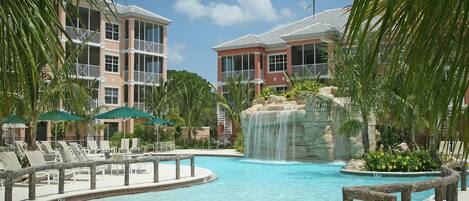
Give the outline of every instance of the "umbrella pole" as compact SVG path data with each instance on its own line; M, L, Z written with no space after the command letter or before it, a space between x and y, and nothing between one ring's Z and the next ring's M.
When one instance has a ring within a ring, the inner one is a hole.
M57 150L57 133L58 135L57 131L57 127L56 122L54 122L55 128L55 150Z

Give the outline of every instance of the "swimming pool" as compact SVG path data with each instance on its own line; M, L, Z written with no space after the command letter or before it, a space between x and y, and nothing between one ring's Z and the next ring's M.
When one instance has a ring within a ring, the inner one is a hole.
M207 157L196 157L196 166L207 168L213 171L218 175L218 179L210 183L172 190L105 198L98 200L107 201L127 200L126 201L148 200L171 201L249 201L253 200L260 201L299 201L303 200L326 201L337 201L342 200L342 195L341 188L344 186L365 185L391 183L398 182L412 182L430 179L432 177L404 178L376 177L370 177L356 176L340 174L339 171L343 164L339 163L320 164L318 163L264 163L237 158ZM421 200L431 196L432 190L420 193L413 193L413 200Z

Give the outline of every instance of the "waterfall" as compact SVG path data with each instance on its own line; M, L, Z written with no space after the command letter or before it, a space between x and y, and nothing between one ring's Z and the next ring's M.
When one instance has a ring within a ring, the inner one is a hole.
M245 141L245 155L249 158L263 160L283 161L294 160L295 153L295 129L296 125L295 114L298 110L296 105L283 105L283 110L275 110L271 111L263 110L258 111L248 114L243 118Z

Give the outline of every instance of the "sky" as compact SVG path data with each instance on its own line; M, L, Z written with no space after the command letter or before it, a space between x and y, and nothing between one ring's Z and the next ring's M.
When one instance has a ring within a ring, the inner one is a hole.
M313 0L118 0L119 3L126 5L136 5L146 9L164 17L171 19L174 22L168 26L168 69L179 70L187 70L198 74L212 83L217 83L217 59L216 52L211 48L217 45L250 33L255 34L261 34L272 29L306 17L312 15L312 9L305 9ZM353 0L316 0L316 13L325 10L344 7L351 4Z

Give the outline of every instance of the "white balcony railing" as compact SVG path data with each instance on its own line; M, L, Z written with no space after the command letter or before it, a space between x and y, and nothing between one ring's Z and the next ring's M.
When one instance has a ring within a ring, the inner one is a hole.
M328 77L328 64L326 63L321 63L317 64L312 64L298 65L292 66L292 74L293 74L300 77L316 77L318 76L323 78L324 77Z
M158 73L150 72L138 71L134 71L134 80L138 82L153 83L162 83L163 81L163 79L162 74Z
M147 52L160 54L164 54L165 48L164 50L164 45L159 43L154 43L154 42L136 39L134 39L134 46L135 50L137 50ZM129 40L127 39L125 39L125 49L128 49L129 47Z
M77 63L75 66L70 69L70 73L73 75L80 77L88 77L95 78L100 77L100 67L98 66L86 64L83 64Z
M227 80L231 77L234 77L234 79L239 79L240 76L241 78L241 80L244 81L254 80L254 69L249 69L251 70L242 70L234 71L222 72L222 81L229 81Z
M90 30L86 29L79 28L67 26L66 28L66 32L71 38L72 39L82 41L86 41L96 43L100 43L100 32Z

